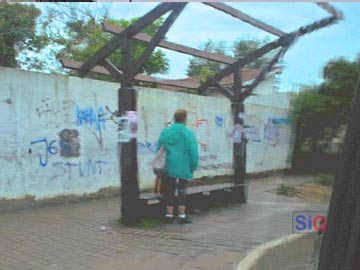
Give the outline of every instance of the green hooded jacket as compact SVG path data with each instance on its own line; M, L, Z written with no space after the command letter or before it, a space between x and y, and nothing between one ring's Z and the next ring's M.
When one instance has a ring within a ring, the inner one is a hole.
M157 150L161 149L161 146L165 145L166 153L166 168L168 176L180 179L191 180L193 177L193 172L197 169L198 165L198 148L196 139L194 133L183 124L181 123L174 123L173 125L165 129L161 132L159 140L157 146Z

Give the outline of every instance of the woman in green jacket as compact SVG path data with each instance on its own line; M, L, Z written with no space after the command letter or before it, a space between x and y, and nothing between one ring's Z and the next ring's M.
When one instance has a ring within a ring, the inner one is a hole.
M187 115L186 110L177 110L174 115L174 119L175 123L161 132L157 147L158 151L162 145L165 145L166 152L166 175L164 175L165 189L165 194L166 212L165 221L168 223L172 223L174 219L173 211L175 206L175 190L178 189L178 221L182 224L192 222L186 217L185 210L186 182L192 180L193 176L193 172L197 169L198 163L198 148L196 139L194 133L186 127ZM178 178L178 183L175 182Z

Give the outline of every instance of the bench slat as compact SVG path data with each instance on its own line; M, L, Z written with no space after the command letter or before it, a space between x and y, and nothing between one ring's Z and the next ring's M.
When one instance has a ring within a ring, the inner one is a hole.
M241 186L245 186L248 184L238 184L236 185L232 183L226 183L222 184L206 185L200 186L196 186L187 188L187 195L189 195L199 193L209 192L217 190L222 190L237 187ZM144 194L140 194L140 199L147 200L158 199L162 196L160 196L154 193L142 193Z

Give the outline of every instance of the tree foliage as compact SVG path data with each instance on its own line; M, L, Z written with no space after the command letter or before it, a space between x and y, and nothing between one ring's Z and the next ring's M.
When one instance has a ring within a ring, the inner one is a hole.
M315 121L320 130L323 127L337 127L342 124L345 124L350 110L352 98L353 98L357 80L360 70L360 63L358 60L350 61L340 58L340 59L330 61L323 69L323 74L324 82L319 85L304 87L300 92L294 101L294 103L292 115L299 128L309 130L308 126Z
M65 58L80 61L84 61L94 54L113 37L113 36L102 31L101 22L105 21L119 26L126 27L137 20L138 18L128 20L122 19L118 20L111 17L109 10L109 5L98 6L82 4L59 3L49 8L48 9L46 18L43 23L43 28L47 30L48 34L53 44L61 45L61 49L56 54L56 59ZM145 64L142 71L148 75L156 73L167 73L169 64L164 52L160 50L155 50ZM137 41L132 41L132 54L135 59L140 56L146 47L146 45ZM154 35L159 27L162 23L164 19L160 18L152 24L145 28L142 32L150 35ZM117 67L121 68L121 50L119 48L109 56L110 61L114 63ZM97 75L90 76L101 79L105 76Z
M242 58L246 56L254 51L258 49L269 41L267 38L260 40L257 39L245 40L244 39L236 41L233 46L233 51L234 57L238 58ZM251 68L259 68L265 63L268 61L268 57L265 55L246 65L246 67Z
M360 72L360 60L351 61L340 58L331 61L323 68L323 76L324 82L318 85L308 86L304 87L296 97L293 102L292 114L291 115L294 121L296 129L296 140L294 158L304 155L305 152L309 154L320 153L330 153L328 151L333 139L337 137L342 126L346 125L348 117L350 111L358 77Z
M210 53L215 53L234 57L241 58L245 56L264 45L268 40L266 38L262 40L253 39L249 40L242 39L235 41L232 47L228 50L224 41L217 42L210 40L200 46L199 49ZM189 76L201 76L203 81L209 76L214 75L227 65L220 63L197 57L192 57L194 58L190 58L186 73L188 77ZM253 62L245 66L251 68L258 68L268 61L268 57L264 56L259 58Z
M23 62L30 61L30 56L21 59L17 59L19 55L22 51L26 51L35 53L41 50L47 43L47 37L44 35L39 35L36 30L37 24L37 20L41 13L41 11L32 5L26 5L17 3L11 4L2 1L0 4L0 65L8 67L19 67ZM33 65L39 65L39 61L34 60Z
M189 59L189 63L186 72L187 76L201 76L201 75L205 76L212 75L224 68L225 66L224 64L197 57L196 57ZM219 42L217 43L211 40L208 40L207 42L201 45L200 45L199 49L211 53L215 53L223 55L227 55L225 42Z

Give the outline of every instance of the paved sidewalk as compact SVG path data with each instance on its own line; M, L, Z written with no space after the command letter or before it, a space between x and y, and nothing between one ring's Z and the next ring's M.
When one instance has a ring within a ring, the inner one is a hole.
M181 225L163 225L149 229L127 228L115 224L115 219L119 217L120 207L118 198L91 201L2 214L0 218L0 270L7 270L109 270L126 270L130 269L143 270L168 270L172 269L187 270L228 270L233 269L236 264L247 251L262 243L291 233L291 211L296 210L326 210L327 205L309 204L299 199L278 196L265 191L275 187L280 181L285 180L293 183L307 181L307 177L291 177L285 176L257 179L250 182L249 200L247 204L235 205L193 215L193 224ZM100 226L106 226L106 231L101 231Z

